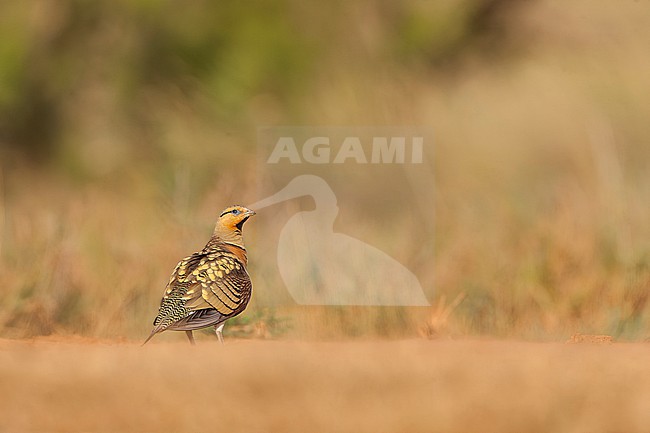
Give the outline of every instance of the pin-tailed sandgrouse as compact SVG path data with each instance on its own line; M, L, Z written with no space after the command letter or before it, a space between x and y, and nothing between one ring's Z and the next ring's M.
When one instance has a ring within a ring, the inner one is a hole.
M246 307L251 296L252 284L246 269L247 263L247 254L243 243L242 230L244 223L256 212L241 206L233 206L225 209L218 218L212 237L203 249L181 260L175 268L167 285L158 313L153 323L154 327L150 335L143 344L147 343L155 334L168 330L185 331L190 342L194 344L192 331L213 326L220 341L223 342L222 331L225 321L241 313Z

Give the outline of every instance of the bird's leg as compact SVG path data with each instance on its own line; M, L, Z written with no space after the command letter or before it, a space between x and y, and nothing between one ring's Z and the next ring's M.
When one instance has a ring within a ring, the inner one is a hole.
M186 331L185 331L191 345L195 345L195 343L192 331L190 330Z
M221 344L225 343L222 335L222 331L224 327L225 323L226 322L223 322L215 326L215 329L216 335Z

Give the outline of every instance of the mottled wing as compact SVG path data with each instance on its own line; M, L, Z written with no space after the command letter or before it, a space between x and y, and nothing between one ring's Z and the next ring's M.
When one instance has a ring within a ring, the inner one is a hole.
M185 297L191 283L188 278L192 271L200 262L203 256L199 253L195 253L185 258L178 263L171 276L162 299L159 311L153 323L154 327L153 333L160 332L168 328L175 323L186 318L192 312L185 307Z
M236 315L244 309L250 297L252 285L249 277L242 263L234 256L227 254L210 254L200 260L198 264L192 271L189 278L191 283L183 298L185 302L185 308L194 311L209 308L213 308L226 317Z
M222 252L205 253L201 252L185 258L177 266L172 274L161 302L160 310L154 322L154 333L167 329L182 330L190 330L202 328L216 324L243 311L249 300L252 286L248 275L243 265L235 256Z
M188 285L191 283L190 279L191 273L198 265L204 257L204 255L200 253L195 253L185 258L178 263L171 276L164 295L161 301L161 305L172 296L176 294L184 295L186 293Z

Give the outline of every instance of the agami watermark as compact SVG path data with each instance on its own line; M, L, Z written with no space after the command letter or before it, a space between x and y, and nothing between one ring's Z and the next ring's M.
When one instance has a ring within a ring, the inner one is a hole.
M307 138L304 142L297 144L295 138L291 136L280 136L266 162L270 164L278 164L284 159L293 164L305 163L318 164L325 164L329 163L340 164L350 160L360 164L370 163L375 164L405 163L408 148L409 162L415 164L423 162L423 151L424 137L420 136L411 137L399 136L372 136L370 145L363 145L361 136L346 136L338 146L333 145L331 138L327 136L316 136ZM370 148L370 151L364 150Z

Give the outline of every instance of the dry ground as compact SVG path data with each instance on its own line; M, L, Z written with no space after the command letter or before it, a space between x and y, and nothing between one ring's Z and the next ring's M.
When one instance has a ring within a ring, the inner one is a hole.
M611 344L607 345L481 341L427 341L423 340L332 342L262 341L231 340L223 347L204 337L195 348L180 342L155 341L144 348L132 343L53 339L26 341L0 340L0 432L200 432L217 431L240 432L469 432L648 432L650 424L650 344Z

